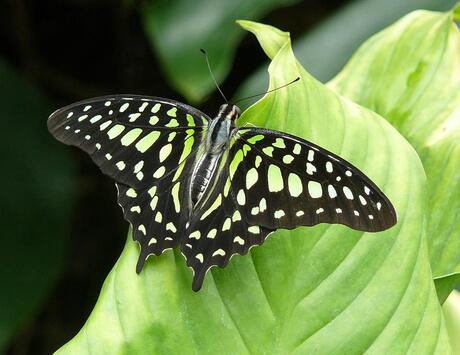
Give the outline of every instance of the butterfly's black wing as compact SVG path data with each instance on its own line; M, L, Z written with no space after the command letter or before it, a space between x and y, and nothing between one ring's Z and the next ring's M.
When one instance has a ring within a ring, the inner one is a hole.
M353 165L334 154L314 144L300 138L281 132L255 128L240 130L238 139L231 152L236 168L230 167L230 174L233 178L232 188L240 184L248 199L243 208L246 219L250 222L273 228L284 228L291 229L301 225L310 226L320 223L339 223L361 231L375 232L387 229L394 225L397 220L394 208L386 196L372 181ZM261 196L267 199L267 209L263 211L256 210ZM238 156L245 149L249 151L239 164Z
M177 245L190 211L187 205L181 203L184 186L183 182L187 180L187 165L191 163L208 124L209 117L192 107L172 100L152 97L125 95L118 95L90 99L63 108L53 113L48 120L48 129L61 142L78 147L88 153L101 170L117 182L118 200L124 212L125 219L131 223L133 228L133 237L142 245L137 271L140 271L149 253L159 255L165 250Z
M396 223L396 213L392 205L380 189L358 169L334 154L303 139L277 131L257 128L239 130L228 154L227 163L221 172L219 181L212 196L192 222L187 232L188 238L181 247L189 265L194 271L194 289L200 288L207 270L214 265L225 267L233 254L245 254L252 246L262 244L270 232L279 228L290 229L300 226L311 226L321 223L340 223L358 230L375 232L389 228Z
M226 181L228 181L228 166L225 166L220 175L212 194L200 209L194 215L186 231L186 235L181 244L181 251L185 258L188 266L193 270L193 277L192 289L197 292L201 287L206 273L212 266L217 265L223 268L227 265L233 255L237 254L245 255L249 250L253 246L262 244L267 237L275 229L265 227L258 224L249 222L244 215L244 208L236 201L241 201L241 196L237 196Z
M186 137L202 131L207 125L209 118L199 111L187 105L171 100L153 97L125 95L101 97L82 101L58 110L51 115L48 120L48 127L51 133L60 141L66 144L77 146L89 154L95 163L100 167L103 172L120 183L136 188L147 187L156 171L159 176L163 169L157 170L163 166L167 169L178 165L177 160ZM142 167L135 168L137 163L143 161Z

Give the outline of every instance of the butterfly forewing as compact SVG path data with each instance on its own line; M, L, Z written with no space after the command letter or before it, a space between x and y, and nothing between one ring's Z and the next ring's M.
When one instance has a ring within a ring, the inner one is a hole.
M387 229L396 223L396 212L387 198L374 183L355 167L334 154L305 140L281 132L255 128L238 131L239 137L230 152L229 174L233 193L241 199L240 208L244 217L248 223L275 229L280 228L291 229L301 225L310 226L320 223L337 223L346 225L354 229L373 232Z
M102 97L80 102L57 111L51 115L48 121L49 130L55 137L64 143L77 146L89 154L102 171L117 181L118 201L123 210L125 219L132 223L134 239L140 243L142 249L137 269L139 272L149 253L159 255L165 250L176 246L189 214L186 204L182 204L182 194L184 182L189 178L189 165L202 141L209 119L206 115L191 107L171 100L150 97L122 95Z
M48 120L48 127L51 133L63 143L77 146L89 154L102 171L119 182L132 187L148 187L151 176L161 176L163 170L177 166L177 159L180 154L186 138L206 128L209 118L205 115L192 107L170 100L159 98L139 96L107 96L83 101L59 110L52 114Z

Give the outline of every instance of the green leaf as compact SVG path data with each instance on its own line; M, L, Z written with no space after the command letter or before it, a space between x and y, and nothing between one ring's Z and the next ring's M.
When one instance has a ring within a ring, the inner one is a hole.
M446 321L446 325L450 338L452 349L454 354L460 354L460 336L459 338L460 330L460 293L457 291L453 291L443 306L443 311Z
M436 289L440 303L443 304L452 292L452 291L456 286L460 284L460 274L458 273L453 273L455 274L444 276L439 278L435 278L434 280L436 288Z
M157 1L149 0L143 9L142 13L145 30L156 53L166 75L172 86L190 102L200 102L210 93L215 90L215 86L209 73L203 57L198 49L203 48L208 52L215 77L220 82L224 80L230 70L235 50L244 33L234 25L235 19L243 17L250 19L258 19L277 7L289 6L299 0L261 0L257 1L237 0L230 1L202 0Z
M453 9L453 15L455 20L460 20L460 2L458 2Z
M316 78L324 83L334 77L337 73L346 63L359 46L372 35L388 26L407 13L420 8L435 10L446 10L453 6L455 0L355 0L347 3L326 19L313 28L297 38L293 38L293 46L297 57L303 66ZM264 65L247 79L234 97L246 97L261 92L266 88L268 80L266 73L266 66ZM250 101L243 101L242 106L246 106Z
M134 272L139 250L129 235L124 251L105 283L95 308L80 333L60 350L59 354L117 353L194 354L360 354L364 352L379 354L404 354L408 353L447 354L450 350L441 310L431 277L425 240L422 233L423 219L423 197L425 178L421 163L412 147L380 116L338 95L311 77L297 62L291 50L290 40L286 40L270 65L271 89L299 76L301 81L267 96L242 114L242 121L286 131L308 139L344 157L363 170L388 194L398 211L399 221L394 228L377 234L357 232L343 226L327 225L277 232L261 247L253 248L247 256L233 258L228 268L211 270L200 293L191 292L191 274L179 252L168 251L161 256L149 259L143 272L138 276ZM264 48L274 48L270 35L272 28L253 24L252 28Z
M53 109L36 88L29 84L0 59L0 119L2 123L2 133L0 143L0 159L2 163L0 181L2 187L0 219L1 228L0 269L1 288L0 297L0 354L7 345L12 336L31 319L40 307L53 286L62 267L65 254L67 250L71 203L73 199L73 168L68 156L57 145L47 131L46 120Z
M417 151L422 160L427 176L426 192L428 203L425 213L427 221L426 231L429 241L429 249L433 274L436 279L460 272L460 72L460 36L451 12L443 13L423 11L417 11L408 15L389 28L368 40L357 52L343 70L331 84L337 91L384 116L407 138Z
M280 30L272 26L245 20L239 20L235 22L246 30L256 35L260 32L260 36L264 36L260 40L260 44L264 51L267 56L271 59L273 59L282 47L290 38L289 33Z

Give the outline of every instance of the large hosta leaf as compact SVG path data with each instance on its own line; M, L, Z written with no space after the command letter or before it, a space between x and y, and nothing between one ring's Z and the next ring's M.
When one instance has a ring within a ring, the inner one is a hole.
M229 72L235 51L239 41L244 34L234 26L235 19L242 17L257 19L275 8L289 5L299 0L260 0L256 1L238 0L227 1L223 0L200 0L158 1L148 0L141 13L144 19L144 27L166 74L171 84L189 101L197 102L216 89L199 49L204 47L209 53L215 75L218 81L222 81Z
M376 354L446 354L450 352L446 330L431 276L426 245L422 232L424 173L415 151L383 118L338 95L315 80L298 63L292 54L289 36L270 27L249 22L241 22L243 26L256 34L263 47L273 60L270 66L271 87L281 85L300 75L299 82L267 96L243 114L242 121L287 131L313 141L345 157L366 172L388 195L395 205L399 216L399 223L391 230L375 234L356 232L341 226L320 226L277 232L262 247L254 248L246 257L235 257L226 269L213 269L199 294L191 291L191 275L179 253L167 252L162 257L152 257L139 277L134 272L139 248L129 238L122 255L106 281L96 306L84 327L77 336L61 349L60 354L113 353L204 354L360 354L365 351Z
M305 68L316 78L323 82L332 79L346 63L359 46L369 37L388 26L407 13L421 8L431 10L446 10L453 6L456 0L354 0L347 3L322 22L298 38L293 39L293 45L296 56ZM238 91L236 97L244 97L263 91L267 84L266 66L265 65L250 76ZM242 102L243 106L251 102L249 100Z
M460 61L460 35L457 27L453 22L453 14L423 11L418 11L410 14L387 29L368 40L358 51L343 70L332 83L336 90L387 118L409 141L417 151L422 160L427 176L427 191L428 205L426 210L427 222L426 233L428 237L432 268L435 279L448 276L452 279L454 274L460 274ZM452 283L449 291L441 293L441 301L445 298L456 283Z

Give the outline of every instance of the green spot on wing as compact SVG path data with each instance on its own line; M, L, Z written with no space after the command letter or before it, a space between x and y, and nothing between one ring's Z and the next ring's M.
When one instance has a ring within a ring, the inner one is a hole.
M173 178L173 181L176 181L180 176L185 166L184 162L186 158L190 155L194 142L194 137L195 136L191 135L185 139L183 150L181 156L179 160L179 166ZM188 131L192 131L193 133L193 130L188 130Z
M142 132L142 129L138 128L134 128L124 135L121 140L121 144L125 146L128 146L134 142L139 136Z
M178 121L176 120L178 119L171 119L165 126L170 128L173 127L178 127L179 125Z
M230 191L231 182L230 178L227 178L224 188L224 197L227 197L228 195L229 189Z
M161 148L159 154L159 159L160 163L161 163L166 160L172 151L172 144L170 143Z
M232 179L239 165L243 160L243 152L241 149L237 151L232 160L229 167L230 177Z
M151 111L152 113L156 113L160 110L161 106L161 104L160 103L156 103L152 108Z
M178 214L180 211L180 207L179 192L180 184L179 182L175 184L171 192L172 193L175 210Z
M107 134L109 137L109 139L113 139L115 138L123 132L125 128L125 126L119 124L115 124L108 132L107 130Z
M177 117L177 109L178 108L174 107L172 108L167 111L167 115L171 117Z
M272 157L273 157L273 152L274 148L272 147L266 147L262 149L263 153L264 153L269 156Z
M276 192L280 191L284 188L284 184L282 175L281 171L279 167L271 163L268 169L268 187L270 192Z
M258 135L254 136L246 140L251 144L254 144L259 141L263 139L265 137L262 135Z
M303 189L302 181L298 175L294 173L290 173L288 179L288 185L291 196L296 197L297 197L302 193Z
M214 211L221 206L222 200L222 196L220 193L213 203L206 212L202 215L200 219L203 220L208 216Z
M246 177L246 189L249 189L257 182L258 178L258 173L256 168L252 168L247 172Z
M195 126L195 122L193 116L187 113L186 115L187 123L189 127L193 127Z
M143 153L147 150L157 141L160 136L161 135L159 131L152 131L147 135L137 142L135 146L137 150Z
M308 191L311 197L314 198L320 198L322 195L322 189L321 184L316 181L309 181L308 184Z
M272 145L277 148L282 148L282 149L286 148L284 141L282 138L276 138L275 144L274 142Z
M129 197L133 198L137 197L137 194L135 190L131 188L127 190L126 195Z

